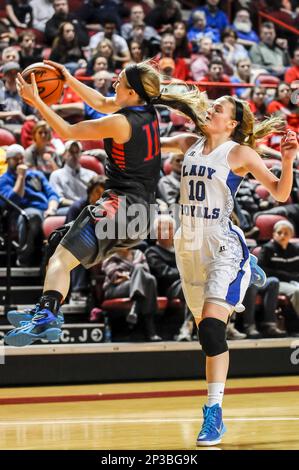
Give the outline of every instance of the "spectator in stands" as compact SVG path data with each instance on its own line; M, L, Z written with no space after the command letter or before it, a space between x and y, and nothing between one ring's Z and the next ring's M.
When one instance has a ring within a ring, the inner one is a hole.
M299 132L299 121L298 106L292 103L291 98L291 90L290 85L282 81L278 86L276 90L276 94L274 99L269 104L267 108L267 114L272 114L281 115L287 118L288 127L295 131L295 132Z
M17 73L20 72L20 67L18 63L14 62L6 62L2 68L3 77L4 85L4 98L0 104L0 117L5 123L10 124L19 124L24 122L28 118L32 112L32 108L23 102L17 92L16 85L16 81Z
M116 68L116 64L114 58L114 51L112 41L106 38L105 38L101 40L97 46L95 54L95 56L101 56L106 58L108 63L108 70L110 73L114 73Z
M101 197L104 191L105 187L106 176L102 175L97 175L92 177L89 181L86 186L86 190L87 192L86 197L81 198L80 200L76 200L69 208L66 217L66 224L76 219L83 209L85 207L88 205L95 205L96 203Z
M156 62L163 58L172 58L175 62L175 69L173 77L178 79L185 80L189 78L189 68L184 58L175 58L174 53L175 55L176 41L174 35L171 33L165 33L162 37L160 47L161 51L155 58Z
M80 160L82 153L82 144L78 141L69 141L65 143L64 164L63 168L58 169L52 172L50 176L49 183L60 198L58 211L60 215L66 215L69 206L79 199L86 199L88 182L97 175L94 171L81 167Z
M144 22L145 16L143 6L140 4L136 4L131 7L130 18L130 22L122 24L121 29L121 35L128 43L132 39L132 35L133 27L140 24ZM149 41L153 38L160 41L160 37L156 30L151 26L145 24L144 33L144 39Z
M99 54L97 54L88 62L85 75L89 76L93 75L96 73L103 70L108 70L108 62L107 58Z
M36 47L36 37L34 32L30 31L23 31L19 36L19 42L20 50L19 54L20 58L19 62L21 69L25 69L28 66L34 63L42 61L41 50Z
M25 154L25 162L28 167L33 170L38 170L44 173L44 174L48 179L53 170L57 170L61 165L60 159L57 154L54 147L51 143L51 129L45 121L42 120L37 122L33 129L32 133L33 139L33 143L26 149Z
M223 49L223 56L227 62L231 65L235 66L240 59L244 59L249 57L247 51L243 45L237 43L237 33L230 27L226 27L223 31L221 35L221 40L223 43L222 51Z
M102 175L96 175L89 181L86 187L87 192L87 196L76 201L69 208L66 217L66 223L73 222L87 205L95 205L96 203L101 197L104 191L105 185L106 177ZM75 268L71 273L71 287L70 302L86 301L86 294L88 293L89 281L89 270L87 270L81 265Z
M142 44L141 44L137 41L133 40L129 42L129 49L131 57L131 63L139 63L145 60L146 54L145 50Z
M120 15L121 11L121 1L118 5L114 0L87 0L79 11L78 16L86 25L87 29L93 31L101 31L107 14L112 15L115 19L118 31L120 31L121 23Z
M89 38L87 30L83 22L85 20L77 19L75 14L69 12L69 7L68 0L53 0L53 5L55 13L51 18L47 21L45 29L45 40L48 45L52 46L54 40L58 35L60 24L66 22L71 22L75 27L76 37L78 41L78 44L82 47L88 46Z
M288 220L283 220L278 222L274 225L273 232L273 240L270 241L263 246L259 256L259 264L265 271L268 276L276 276L279 280L279 293L285 295L289 298L294 309L299 318L299 246L296 244L290 241L294 234L294 227Z
M222 44L213 44L212 46L211 57L211 61L215 58L221 59L221 60L223 64L223 68L224 74L231 76L233 75L234 71L234 67L225 59L223 51L224 45Z
M53 6L53 0L31 0L30 4L32 8L33 12L33 28L43 33L44 33L47 21L53 16L55 12Z
M172 31L172 28L175 22L182 20L182 15L180 5L178 1L174 0L166 0L161 4L154 7L148 14L145 19L146 24L154 28L161 34Z
M2 52L1 63L4 64L8 62L14 62L19 63L20 57L18 50L13 46L10 46L2 50ZM1 71L3 72L2 68Z
M250 98L248 101L251 110L255 116L255 117L258 121L262 121L265 117L266 113L266 89L260 86L255 86L255 87L251 89Z
M104 39L108 39L112 42L113 48L114 60L122 64L130 60L130 55L128 47L126 40L116 33L116 27L117 23L116 18L112 16L108 17L107 15L103 23L103 31L99 32L92 36L89 43L89 47L92 53L96 50L99 43Z
M184 156L183 154L174 154L176 153L170 155L170 159L171 171L168 175L163 176L158 183L158 194L160 198L170 206L177 203L179 199L180 188L181 172L182 164Z
M236 14L233 23L232 28L236 31L238 38L238 43L248 47L253 45L259 42L259 38L255 31L252 28L252 23L250 19L250 15L248 10L244 9L240 9Z
M212 82L231 83L229 78L224 73L224 69L223 62L221 58L213 58L209 65L209 73L204 77L203 77L201 81ZM234 90L230 87L224 87L218 88L215 86L211 87L207 87L207 94L210 100L215 100L221 96L228 95L232 95Z
M160 50L160 41L161 39L159 35L153 36L149 39L146 39L145 34L146 24L142 22L134 25L132 29L130 37L130 41L135 41L141 44L145 52L145 57L154 57Z
M295 6L299 5L297 1L289 0L266 0L267 5L268 3L269 14L275 19L280 21L293 28L298 29L299 23L299 12L295 10ZM290 50L293 50L293 45L295 45L298 38L298 36L284 27L276 23L276 30L278 35L288 40Z
M228 19L226 15L223 11L219 9L218 5L220 0L206 0L204 7L197 7L196 9L192 10L191 14L189 18L189 24L191 24L193 15L195 11L204 11L206 16L206 25L213 30L215 35L220 34L229 24Z
M279 77L283 77L287 67L289 66L290 62L288 50L288 44L285 38L276 38L275 28L273 23L269 22L265 22L261 27L260 36L261 40L260 43L253 45L250 50L250 57L253 64L261 66L266 69L269 73Z
M159 64L159 68L163 74L169 77L173 77L174 76L175 68L175 63L173 59L165 57L165 58L160 59Z
M0 16L0 52L11 44L16 42L17 40L17 34L15 29L6 18L1 18Z
M198 52L198 41L204 37L209 38L215 43L220 41L220 33L217 31L211 28L206 25L206 17L205 12L200 10L196 10L192 15L192 26L188 30L188 40L192 43L193 47L193 52Z
M199 54L191 63L190 67L193 80L198 81L202 80L204 76L208 75L209 69L209 64L211 59L212 49L212 38L204 36L198 41L198 50Z
M123 248L118 250L103 262L102 268L106 275L103 287L105 292L105 299L122 298L129 298L133 301L133 305L127 317L127 323L135 324L142 319L145 333L147 340L156 342L162 339L157 335L154 318L158 311L157 300L157 282L154 276L150 272L145 256L139 249L133 249Z
M293 54L293 58L292 63L293 65L286 70L284 79L286 83L290 84L294 81L298 81L299 79L299 46L297 47L296 47Z
M257 339L262 337L271 338L281 338L286 336L286 332L278 328L276 322L276 312L279 290L279 280L275 277L268 277L264 287L259 288L254 285L250 285L246 292L243 302L245 307L245 311L238 315L242 316L244 332L246 333L247 339ZM256 301L259 294L262 298L262 308L258 330L256 323Z
M231 83L254 83L253 79L253 75L251 67L251 63L249 58L242 58L237 61L236 66L236 71L235 75L231 79ZM247 88L243 87L241 88L235 87L235 93L238 98L245 100L247 100L250 96L252 88Z
M79 44L77 36L76 37L75 26L70 22L64 22L60 24L58 30L58 34L53 42L53 47L50 55L49 60L55 61L65 65L65 66L73 75L78 68L86 66L86 61L82 50Z
M16 226L18 234L18 242L20 246L18 253L18 258L17 262L18 266L28 266L33 265L37 262L40 263L41 254L42 230L42 223L45 217L55 214L58 206L58 195L53 191L46 178L41 172L29 169L24 163L24 158L25 152L23 147L17 144L13 144L6 149L6 157L8 165L8 170L0 178L0 193L23 209L26 213L29 219L28 224L21 215L15 214L13 222ZM38 256L33 256L36 249L38 250Z
M184 296L179 272L176 263L174 248L174 235L176 226L175 221L170 215L162 214L157 216L154 222L154 227L155 235L157 240L155 245L151 246L144 252L151 272L155 277L157 281L158 291L158 295L165 296L170 300L177 298L181 300L182 304L182 310L187 314L187 309Z
M32 26L33 16L32 8L29 4L29 0L6 0L6 11L7 17L13 26L19 28L28 28Z
M187 34L187 28L185 22L181 21L179 21L174 23L173 30L173 34L175 38L176 44L174 55L175 58L182 58L186 59L190 58L192 50L192 46L188 39Z

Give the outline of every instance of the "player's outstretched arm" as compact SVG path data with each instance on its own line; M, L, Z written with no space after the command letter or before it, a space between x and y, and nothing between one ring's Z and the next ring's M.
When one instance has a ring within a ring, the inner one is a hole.
M246 169L246 173L251 173L271 194L277 201L284 202L288 199L292 188L293 180L293 162L299 149L296 133L290 130L284 134L281 144L282 164L282 171L279 179L267 168L259 155L253 150L246 146L240 146L238 150L238 156L243 165Z
M67 84L69 86L79 95L81 99L94 109L105 114L113 113L119 110L121 108L115 104L115 97L106 97L99 92L84 84L71 75L64 65L48 60L44 60L44 64L45 63L59 70L64 77Z
M107 138L112 138L118 143L124 143L130 138L131 132L131 127L126 117L120 114L115 114L95 120L83 121L72 125L63 119L46 104L42 100L39 95L35 79L34 72L31 75L31 84L27 83L19 73L16 80L17 89L20 96L28 103L39 110L40 113L47 122L57 133L63 139L68 140L72 139L81 140L95 140Z
M162 137L161 140L161 147L162 151L166 153L170 152L175 153L181 152L184 153L198 140L198 136L196 134L186 133L181 133L183 134L179 134L172 137Z

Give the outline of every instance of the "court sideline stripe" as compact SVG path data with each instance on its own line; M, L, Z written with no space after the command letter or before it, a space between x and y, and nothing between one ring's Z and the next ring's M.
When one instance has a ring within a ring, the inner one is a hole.
M137 392L115 393L106 393L90 394L72 395L50 396L9 397L0 397L0 405L32 404L51 403L57 403L78 402L119 400L142 399L167 398L201 396L205 396L207 392L206 389L199 389L195 390L181 390ZM268 393L295 392L299 392L299 385L279 385L275 386L245 387L238 387L226 388L225 395L245 394Z

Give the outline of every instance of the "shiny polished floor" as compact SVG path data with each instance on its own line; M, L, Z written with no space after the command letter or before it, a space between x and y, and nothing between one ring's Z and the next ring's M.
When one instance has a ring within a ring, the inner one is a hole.
M205 401L205 383L201 381L172 381L168 382L86 385L78 386L19 388L1 389L0 394L0 449L84 449L135 450L140 449L195 450L195 439L202 422L201 408ZM299 450L299 378L295 376L270 378L230 379L227 384L227 392L224 402L224 420L228 429L218 449L284 449ZM205 449L197 448L198 453Z

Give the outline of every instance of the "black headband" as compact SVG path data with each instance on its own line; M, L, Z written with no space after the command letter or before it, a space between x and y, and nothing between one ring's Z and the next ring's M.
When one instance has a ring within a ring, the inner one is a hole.
M241 101L237 100L235 100L235 105L236 109L235 116L236 121L239 123L237 127L242 125L243 119L243 105Z
M148 103L152 100L151 99L146 92L143 85L140 77L140 73L138 67L134 64L130 64L125 68L125 72L127 80L128 83L131 87L142 99Z

